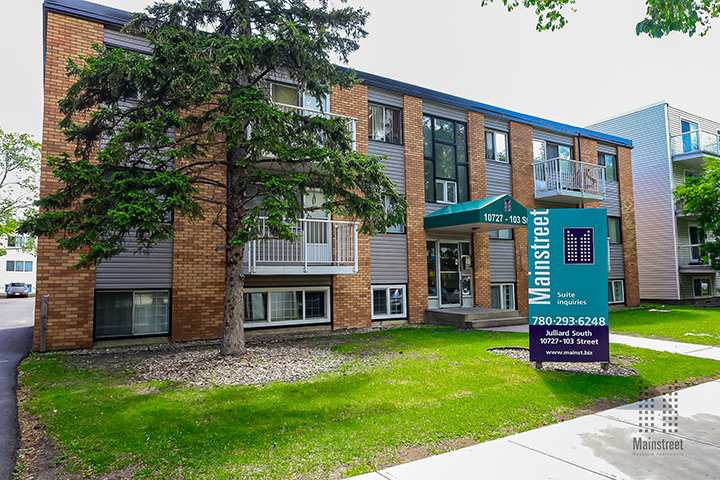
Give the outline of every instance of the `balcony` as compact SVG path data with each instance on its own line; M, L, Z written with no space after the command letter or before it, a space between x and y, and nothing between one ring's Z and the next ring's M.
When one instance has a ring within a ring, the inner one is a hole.
M694 244L690 245L682 245L678 246L678 264L680 273L709 273L712 268L707 256L703 255L700 244Z
M349 130L351 134L353 151L357 149L357 119L352 117L326 112L314 109L310 109L303 107L287 104L275 103L276 107L283 112L287 113L293 111L305 116L322 116L326 118L339 118L346 119ZM272 153L265 152L261 156L261 158L276 158ZM322 143L322 139L320 139L320 143Z
M699 215L695 213L687 213L684 211L685 205L684 201L680 201L679 203L675 203L674 206L676 216L689 217L695 217Z
M570 204L579 204L585 201L601 201L605 199L605 167L600 165L561 158L554 158L533 164L535 188L535 198Z
M702 168L704 164L704 156L709 155L720 157L720 137L716 134L699 130L696 130L678 135L675 135L670 138L672 155L673 161L678 162L690 167L698 168Z
M358 223L325 219L300 219L298 223L292 227L292 232L301 237L296 241L291 241L273 238L266 226L266 217L261 217L261 239L246 244L244 269L246 274L255 275L352 274L357 273L358 265Z

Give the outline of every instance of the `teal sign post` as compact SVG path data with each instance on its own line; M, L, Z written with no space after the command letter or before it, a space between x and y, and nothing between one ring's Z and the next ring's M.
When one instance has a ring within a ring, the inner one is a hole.
M529 301L530 361L541 362L557 361L564 362L609 362L608 260L607 235L607 214L605 209L546 209L548 210L528 210L528 281Z

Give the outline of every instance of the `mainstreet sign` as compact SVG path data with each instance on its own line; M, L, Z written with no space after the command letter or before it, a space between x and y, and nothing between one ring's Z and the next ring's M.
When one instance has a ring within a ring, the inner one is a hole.
M548 209L528 211L528 256L530 359L536 362L609 362L608 260L607 239L607 214L605 209Z

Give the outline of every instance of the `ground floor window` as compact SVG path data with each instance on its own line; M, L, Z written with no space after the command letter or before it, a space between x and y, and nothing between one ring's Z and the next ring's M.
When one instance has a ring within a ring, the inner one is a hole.
M372 319L387 318L401 318L406 317L406 297L404 285L383 285L381 286L372 286Z
M97 291L96 296L95 337L100 338L126 336L155 335L169 333L170 301L170 294L168 290L162 291Z
M313 323L330 322L330 287L310 287L301 289L287 288L249 288L244 291L244 319L247 327L275 325L273 326L307 323Z
M491 284L491 307L497 309L515 309L515 284Z
M608 297L609 303L624 303L624 280L613 280L608 282Z
M710 277L694 277L693 280L693 291L695 297L704 297L711 296L711 287L712 285Z

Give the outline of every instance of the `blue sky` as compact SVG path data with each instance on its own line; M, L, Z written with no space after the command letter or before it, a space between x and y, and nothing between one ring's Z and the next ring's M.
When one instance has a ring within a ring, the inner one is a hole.
M480 0L408 1L390 0L350 0L350 5L363 7L372 13L367 29L371 34L361 43L361 50L351 56L350 67L520 112L579 126L663 100L678 108L720 121L720 96L713 90L720 26L717 22L706 37L687 38L679 33L658 40L634 35L635 24L642 19L645 9L644 0L577 0L577 13L568 13L570 24L562 31L538 33L534 30L535 16L524 8L508 14L500 1L481 9ZM1 78L0 126L3 130L30 133L40 140L42 127L42 0L2 0L0 20L3 74ZM148 2L144 0L106 0L95 2L131 11L141 10Z

